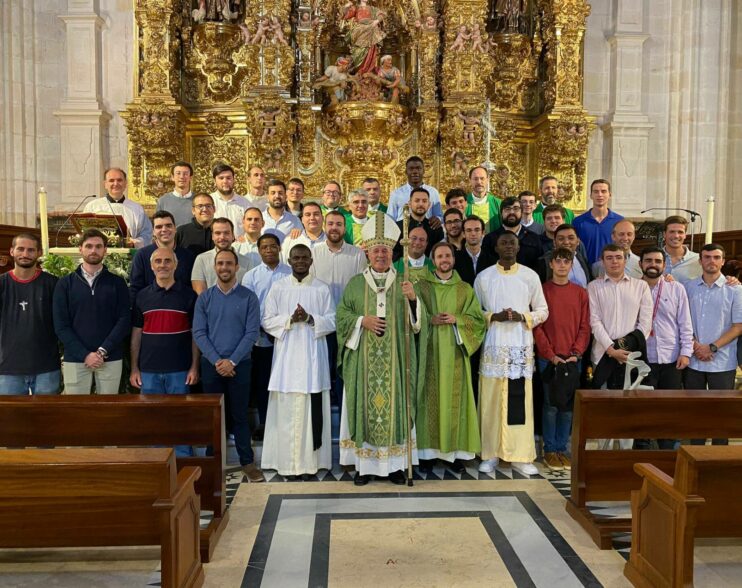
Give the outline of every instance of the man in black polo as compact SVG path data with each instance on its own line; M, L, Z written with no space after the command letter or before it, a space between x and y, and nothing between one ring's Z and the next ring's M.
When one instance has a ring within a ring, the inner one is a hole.
M199 354L192 337L191 329L194 309L197 296L191 287L175 280L175 276L179 262L173 250L167 247L160 247L153 251L150 258L151 268L155 276L155 282L141 290L136 297L132 318L130 384L142 389L142 393L171 394L188 394L189 386L197 383Z
M514 233L519 239L519 247L516 262L537 272L539 258L543 255L543 249L539 236L528 229L521 224L522 214L521 205L517 197L508 197L502 201L500 208L501 222L502 226L486 235L483 241L482 248L481 271L486 268L497 263L499 257L495 250L496 241L499 236L507 231Z
M60 382L60 359L57 339L53 323L53 295L57 278L37 268L37 261L42 252L40 239L35 235L23 233L14 237L10 251L15 267L0 277L0 395L21 394L55 394L59 392Z
M211 225L215 215L215 206L213 196L203 192L196 194L193 198L193 204L192 209L193 217L189 223L177 227L176 238L176 246L186 248L193 254L194 258L200 254L213 248L211 229Z

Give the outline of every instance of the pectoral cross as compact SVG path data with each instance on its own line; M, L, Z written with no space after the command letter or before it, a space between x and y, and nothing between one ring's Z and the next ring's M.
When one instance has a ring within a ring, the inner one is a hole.
M29 303L26 301L21 301L23 302L19 302L19 304L24 312L26 311L26 307Z

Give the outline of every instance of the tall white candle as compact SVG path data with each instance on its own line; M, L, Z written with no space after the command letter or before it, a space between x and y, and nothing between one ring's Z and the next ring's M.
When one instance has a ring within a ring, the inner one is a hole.
M44 187L41 187L38 192L41 235L43 255L49 254L49 240L48 217L48 212L47 193Z
M705 243L707 244L713 241L714 210L715 201L713 196L709 196L706 201L707 205L706 216L706 226Z

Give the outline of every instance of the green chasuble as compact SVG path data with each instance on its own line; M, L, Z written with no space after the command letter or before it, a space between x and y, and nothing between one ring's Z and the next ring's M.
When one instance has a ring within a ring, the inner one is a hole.
M372 209L369 207L368 214L369 218L375 215L377 211L385 213L387 212L387 207L384 203L379 202L377 209Z
M408 261L409 273L409 280L414 284L420 280L422 276L428 274L434 270L434 266L429 257L425 256L424 265L420 268L413 268ZM393 266L399 276L403 276L404 267L402 258L401 258L394 262Z
M543 211L544 207L542 202L539 202L534 211L532 215L534 221L543 224L544 222L543 215ZM575 216L574 212L570 209L565 207L566 217L564 221L565 224L572 224L574 220Z
M479 216L485 223L487 232L491 232L497 229L501 226L500 211L501 200L489 192L486 198L486 202L480 205L474 204L474 195L470 192L467 196L467 204L465 212L465 216L475 215Z
M454 271L451 279L444 283L431 272L416 285L426 310L429 327L427 337L420 336L420 351L421 359L418 383L416 423L417 445L419 449L437 449L443 453L458 451L476 453L480 452L480 436L471 380L470 358L482 344L486 330L485 317L473 289ZM441 313L455 314L460 343L458 343L453 325L432 325L430 321L432 316Z
M351 278L336 309L336 320L338 347L338 365L345 387L345 409L347 413L350 440L359 449L364 442L376 447L396 447L402 452L406 441L407 417L405 391L405 321L408 305L402 291L402 277L390 268L388 281L375 280L376 288L384 291L378 294L366 282L375 278L368 268L364 273ZM386 316L386 330L380 337L361 327L359 344L354 351L345 345L352 341L359 316ZM410 326L411 402L414 410L415 386L418 364L413 331ZM427 330L428 319L422 304L418 302L416 312L423 329Z

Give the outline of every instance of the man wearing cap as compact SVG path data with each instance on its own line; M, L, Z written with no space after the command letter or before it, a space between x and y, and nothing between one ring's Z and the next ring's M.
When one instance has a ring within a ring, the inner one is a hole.
M408 467L407 438L408 419L405 392L406 377L405 360L406 353L405 320L411 321L410 333L418 333L426 328L425 310L410 282L404 282L392 267L392 250L401 233L395 222L386 214L378 214L363 227L362 235L371 267L350 279L336 311L336 321L338 345L338 364L345 387L342 404L340 438L340 465L355 465L356 473L355 484L366 485L372 475L389 478L392 483L403 484L405 480L403 471ZM411 398L415 397L418 359L414 344L409 348ZM416 450L411 461L417 463Z

